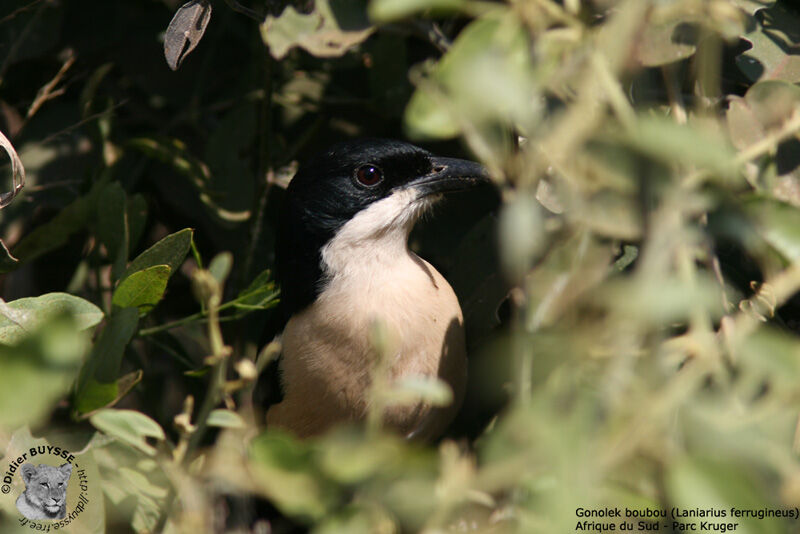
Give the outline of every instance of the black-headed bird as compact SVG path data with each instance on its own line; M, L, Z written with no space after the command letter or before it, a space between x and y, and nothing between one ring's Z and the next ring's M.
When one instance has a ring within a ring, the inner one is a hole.
M393 340L387 367L389 381L418 377L439 377L453 389L453 401L447 408L436 408L424 402L386 407L382 423L411 438L430 439L442 433L457 411L464 395L467 366L462 312L452 287L434 267L408 249L408 236L419 217L447 192L463 190L489 179L483 166L461 159L441 158L411 144L390 140L367 139L341 143L303 164L289 184L277 237L276 258L282 305L289 318L282 335L281 381L284 393L283 401L271 407L267 415L268 426L287 429L302 438L322 433L336 423L365 419L369 409L371 378L377 356L372 329L380 322Z

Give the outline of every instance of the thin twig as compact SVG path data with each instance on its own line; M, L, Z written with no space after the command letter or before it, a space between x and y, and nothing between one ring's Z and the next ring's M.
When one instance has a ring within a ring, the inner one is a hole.
M64 88L55 89L62 80L66 73L76 61L74 51L69 50L68 55L64 62L54 77L42 87L38 91L36 97L26 113L26 122L48 101L64 93Z
M195 276L194 282L199 286L205 286L205 290L211 293L205 300L208 313L208 335L211 351L211 355L207 360L213 367L206 394L195 421L196 428L190 437L183 461L184 466L188 465L193 459L193 453L199 445L208 427L208 418L211 412L223 398L224 389L231 349L225 345L222 336L219 319L221 288L208 271L199 271Z

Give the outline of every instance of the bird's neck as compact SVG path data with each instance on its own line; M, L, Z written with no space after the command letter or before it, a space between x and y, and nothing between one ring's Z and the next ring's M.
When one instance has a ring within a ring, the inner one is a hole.
M324 278L329 281L336 279L350 279L359 280L363 283L396 269L410 258L412 254L409 250L407 245L410 229L410 224L408 228L390 228L375 235L365 236L359 236L341 232L324 247L321 252L322 269Z
M361 277L364 283L383 272L391 271L414 257L408 249L407 243L410 232L422 211L428 207L428 202L415 202L417 193L412 189L396 193L362 211L341 227L334 237L321 249L321 266L326 279Z

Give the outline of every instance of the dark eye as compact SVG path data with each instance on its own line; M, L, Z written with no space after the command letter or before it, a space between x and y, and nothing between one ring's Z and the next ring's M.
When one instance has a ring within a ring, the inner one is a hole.
M358 168L356 172L356 178L361 185L368 186L373 186L379 183L383 178L382 172L377 166L367 164L369 165L364 165Z
M44 482L41 482L40 485L44 486L48 486L48 484Z

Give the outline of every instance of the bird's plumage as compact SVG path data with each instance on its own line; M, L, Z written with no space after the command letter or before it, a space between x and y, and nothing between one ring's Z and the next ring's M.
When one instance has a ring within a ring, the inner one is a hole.
M441 431L454 414L463 395L466 373L463 319L456 296L447 282L434 268L407 248L408 235L419 216L445 191L463 189L485 178L485 171L475 163L435 157L418 147L397 141L366 140L338 145L303 165L290 183L278 238L277 259L283 302L290 317L283 335L282 381L285 393L283 401L269 410L268 423L290 429L302 437L320 433L336 422L362 419L367 414L371 374L376 356L369 332L379 320L394 338L389 369L390 380L419 376L438 376L454 390L454 403L448 409L436 409L420 401L417 405L388 408L383 417L386 424L408 435L431 437Z

